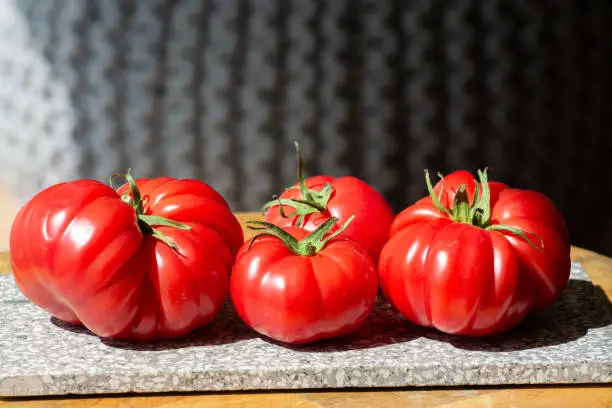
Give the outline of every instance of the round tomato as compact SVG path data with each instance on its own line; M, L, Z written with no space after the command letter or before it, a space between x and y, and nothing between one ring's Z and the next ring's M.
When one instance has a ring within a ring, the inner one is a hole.
M515 189L498 182L488 182L486 172L479 172L479 183L467 171L457 171L444 178L432 189L428 175L427 180L430 196L422 199L399 214L393 222L389 240L382 251L378 270L382 290L387 299L409 320L419 325L435 328L446 333L471 336L486 336L500 333L515 326L530 312L547 307L558 297L567 285L570 269L570 246L568 230L561 214L551 201L539 192Z
M178 337L212 320L227 296L233 258L243 241L242 229L223 198L205 183L196 180L164 178L134 180L127 174L128 184L117 190L94 180L82 180L54 185L40 192L21 208L12 226L10 240L10 249L12 269L17 285L27 298L59 319L76 324L82 324L98 336L140 340Z
M238 314L245 323L257 332L276 340L292 344L302 344L321 339L346 335L361 325L373 309L378 289L378 284L375 266L365 250L351 240L337 237L342 228L324 238L338 220L332 217L311 234L303 229L291 227L284 230L271 224L259 222L265 229L254 241L246 242L238 253L230 281L231 298Z
M298 158L298 183L282 193L279 198L266 204L264 221L283 227L295 226L311 231L315 230L331 217L339 218L339 225L345 223L351 216L355 216L354 220L345 231L345 236L361 245L376 262L382 248L389 236L389 229L394 217L394 212L385 198L369 185L360 179L350 176L336 178L322 175L304 179L303 172L303 162L297 142L296 147Z

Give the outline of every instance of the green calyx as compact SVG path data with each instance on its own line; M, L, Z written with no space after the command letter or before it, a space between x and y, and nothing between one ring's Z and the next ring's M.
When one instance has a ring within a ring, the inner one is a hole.
M430 179L429 172L425 169L425 175L427 187L435 207L441 212L448 215L451 219L458 222L470 224L484 229L490 225L491 210L490 199L490 192L486 168L484 171L478 170L479 183L477 180L472 203L470 206L466 185L461 185L456 193L451 208L447 209L441 202L439 197L436 196ZM444 183L443 176L439 175Z
M301 256L312 256L317 254L326 246L328 242L342 233L354 219L352 215L342 226L333 233L326 237L326 236L338 221L338 218L334 217L329 219L309 235L300 241L278 226L270 223L259 221L249 221L248 224L258 225L258 227L248 226L249 229L261 232L250 241L249 249L258 238L265 236L274 236L281 240L287 248L291 250L294 254Z
M121 177L125 179L130 187L129 192L124 193L120 199L126 203L132 206L136 214L139 227L144 235L150 235L170 246L173 250L177 250L177 244L170 238L161 233L155 226L166 226L180 229L181 230L190 230L191 226L168 219L163 217L144 214L144 206L142 197L135 181L128 168L127 173L123 175L115 174L111 176L110 181L111 188L115 189L113 182L116 177Z
M326 183L320 191L308 189L305 182L303 167L303 157L300 150L298 142L296 140L295 145L298 163L298 177L301 195L301 199L280 199L277 197L264 205L263 209L264 211L275 205L281 205L281 216L285 218L292 218L298 216L295 226L302 227L305 217L309 214L324 212L327 210L327 204L333 191L333 188L330 183ZM282 205L286 205L291 207L295 210L287 215L282 209Z
M454 221L471 225L488 230L503 231L507 231L520 237L541 253L544 249L544 242L539 236L516 227L498 224L492 224L491 219L491 208L490 191L486 167L483 171L478 170L478 179L475 184L475 188L471 206L469 202L466 185L461 185L456 193L452 204L450 208L446 208L440 201L440 197L435 194L430 178L428 170L425 170L425 176L427 188L434 205L441 213L448 215L449 218ZM539 245L536 245L527 235L535 236L539 241ZM444 178L439 173L440 178L444 183ZM442 187L440 194L444 191Z

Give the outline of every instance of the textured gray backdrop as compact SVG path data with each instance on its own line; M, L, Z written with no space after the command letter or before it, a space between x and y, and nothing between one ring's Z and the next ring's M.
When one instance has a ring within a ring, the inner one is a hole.
M398 209L424 194L423 167L446 172L456 168L494 167L493 177L520 187L540 189L553 198L569 219L575 243L606 252L612 227L611 218L591 220L603 208L596 201L611 185L606 179L612 143L612 2L608 0L576 1L535 1L265 0L0 0L0 169L24 200L46 185L62 180L88 176L106 181L108 174L131 167L138 176L165 174L205 179L227 197L235 210L255 210L275 192L295 179L294 139L301 141L311 173L354 174L374 184Z

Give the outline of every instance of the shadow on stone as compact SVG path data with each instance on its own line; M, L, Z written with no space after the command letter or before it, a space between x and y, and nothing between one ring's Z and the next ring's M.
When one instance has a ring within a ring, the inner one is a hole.
M228 300L224 305L218 314L212 322L178 339L168 340L161 340L149 342L142 342L122 340L100 338L101 342L110 347L121 349L141 351L158 351L185 348L190 347L220 345L229 344L258 337L256 333L243 323L239 318ZM55 318L51 318L52 324L63 329L82 335L96 336L83 326L74 325L67 323Z
M531 349L567 343L585 336L588 330L612 324L612 305L601 288L588 281L572 279L560 299L547 309L528 317L516 328L501 335L485 339L475 339L448 335L434 330L420 327L410 323L382 298L378 302L372 314L358 330L344 337L322 340L306 345L296 346L284 344L261 336L244 324L237 315L229 301L223 307L213 322L179 339L144 343L109 339L99 339L103 344L116 348L143 351L157 351L189 347L228 344L260 337L265 342L296 351L307 352L338 352L363 349L367 349L408 342L421 337L449 343L458 348L472 351L501 352ZM92 332L81 326L72 325L53 318L50 321L56 326L74 333L93 336Z
M330 339L325 339L308 344L296 346L284 344L267 338L264 341L296 351L309 352L338 352L354 350L374 348L395 344L408 342L424 335L429 330L424 328L414 325L408 321L380 296L374 311L359 329L349 335L342 337Z
M336 352L371 348L406 342L422 337L437 341L446 342L457 348L472 351L499 352L518 351L562 344L577 340L586 335L588 330L612 325L612 305L605 293L599 286L595 286L589 281L571 279L560 299L548 308L529 316L517 327L503 334L489 338L479 339L448 335L435 330L421 327L411 324L383 300L379 301L373 314L363 326L354 333L346 337L319 341L308 345L298 346L286 345L267 339L271 343L297 351L310 352Z
M599 286L595 286L589 281L571 279L566 289L557 302L546 309L529 316L515 328L500 335L486 339L474 339L447 335L439 332L428 331L425 337L434 340L447 342L458 348L467 350L491 352L502 352L532 349L568 343L579 339L587 334L588 330L607 326L612 324L612 305L605 293Z
M84 326L70 323L64 321L52 316L49 321L55 326L64 330L69 331L73 333L92 336L96 335L90 331Z

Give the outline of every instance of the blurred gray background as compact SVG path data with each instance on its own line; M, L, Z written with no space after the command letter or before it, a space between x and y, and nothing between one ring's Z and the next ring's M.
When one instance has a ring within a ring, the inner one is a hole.
M85 177L107 180L109 174L131 168L137 176L197 177L207 181L224 195L235 210L258 210L271 195L296 180L292 140L300 140L310 173L353 174L373 184L398 210L425 194L423 168L445 172L455 169L493 168L492 177L517 187L537 189L549 195L567 216L574 243L611 255L612 216L605 210L612 137L612 1L563 1L237 0L0 0L0 174L21 202L51 183Z

